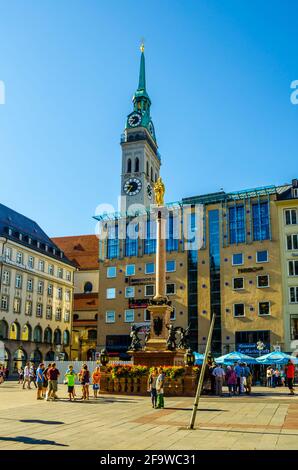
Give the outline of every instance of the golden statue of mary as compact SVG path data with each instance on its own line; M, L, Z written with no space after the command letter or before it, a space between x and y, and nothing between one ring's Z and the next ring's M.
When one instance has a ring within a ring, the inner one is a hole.
M155 200L156 204L159 206L165 205L164 204L164 198L165 190L165 186L161 178L162 177L159 177L156 182L154 186Z

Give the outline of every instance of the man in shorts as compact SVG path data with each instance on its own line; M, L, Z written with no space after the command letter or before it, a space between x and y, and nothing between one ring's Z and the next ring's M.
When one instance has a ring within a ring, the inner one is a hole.
M58 378L60 374L59 370L56 368L56 364L52 362L52 365L47 374L48 380L48 393L47 400L48 402L52 395L53 400L57 399L58 382Z
M94 371L92 375L93 386L94 398L96 398L98 397L98 393L100 385L100 378L101 374L100 373L100 368L101 367L97 366Z
M68 387L69 401L75 400L75 394L74 390L76 374L75 373L73 370L73 366L71 364L65 374L65 378L67 382Z
M37 395L37 400L42 400L43 398L44 377L43 374L44 369L44 365L42 362L37 369L36 374Z

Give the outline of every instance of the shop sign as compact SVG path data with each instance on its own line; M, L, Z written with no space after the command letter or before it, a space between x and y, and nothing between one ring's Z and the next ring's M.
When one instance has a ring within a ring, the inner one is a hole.
M265 268L261 267L253 267L249 268L239 268L238 271L239 275L241 273L254 273L260 271L261 271Z
M255 356L257 357L266 354L270 353L270 343L263 343L264 345L263 349L261 350L258 349L258 344L256 343L239 343L237 344L236 345L236 351L241 352L239 353L245 354L249 356Z

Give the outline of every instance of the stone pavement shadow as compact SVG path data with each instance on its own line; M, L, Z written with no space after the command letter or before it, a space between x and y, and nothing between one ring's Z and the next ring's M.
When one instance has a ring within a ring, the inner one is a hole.
M229 410L215 409L208 408L200 409L198 408L197 411L216 412L226 412ZM170 407L165 407L164 409L170 410L187 411L191 411L194 409L192 408L188 408Z
M1 437L0 435L0 441L5 441L10 442L8 441L15 442L20 442L25 444L42 445L51 445L64 447L68 447L68 445L64 444L57 443L57 442L44 439L37 439L29 437L24 436L8 437Z
M29 423L34 423L50 425L61 425L66 423L59 421L51 421L36 419L21 419L20 422Z

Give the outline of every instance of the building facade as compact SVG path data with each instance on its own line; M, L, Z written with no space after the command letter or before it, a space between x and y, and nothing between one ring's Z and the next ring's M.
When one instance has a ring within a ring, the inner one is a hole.
M54 359L58 355L62 358L69 358L70 352L71 318L73 298L73 276L75 268L65 255L50 239L35 222L1 204L0 205L0 293L1 297L0 310L0 339L5 343L6 359L10 371L14 371L28 360L36 362Z
M74 274L74 299L72 325L71 358L75 360L94 360L97 343L97 332L99 277L98 250L98 238L94 235L82 235L77 236L53 238L53 241L63 250L66 255L77 268Z

